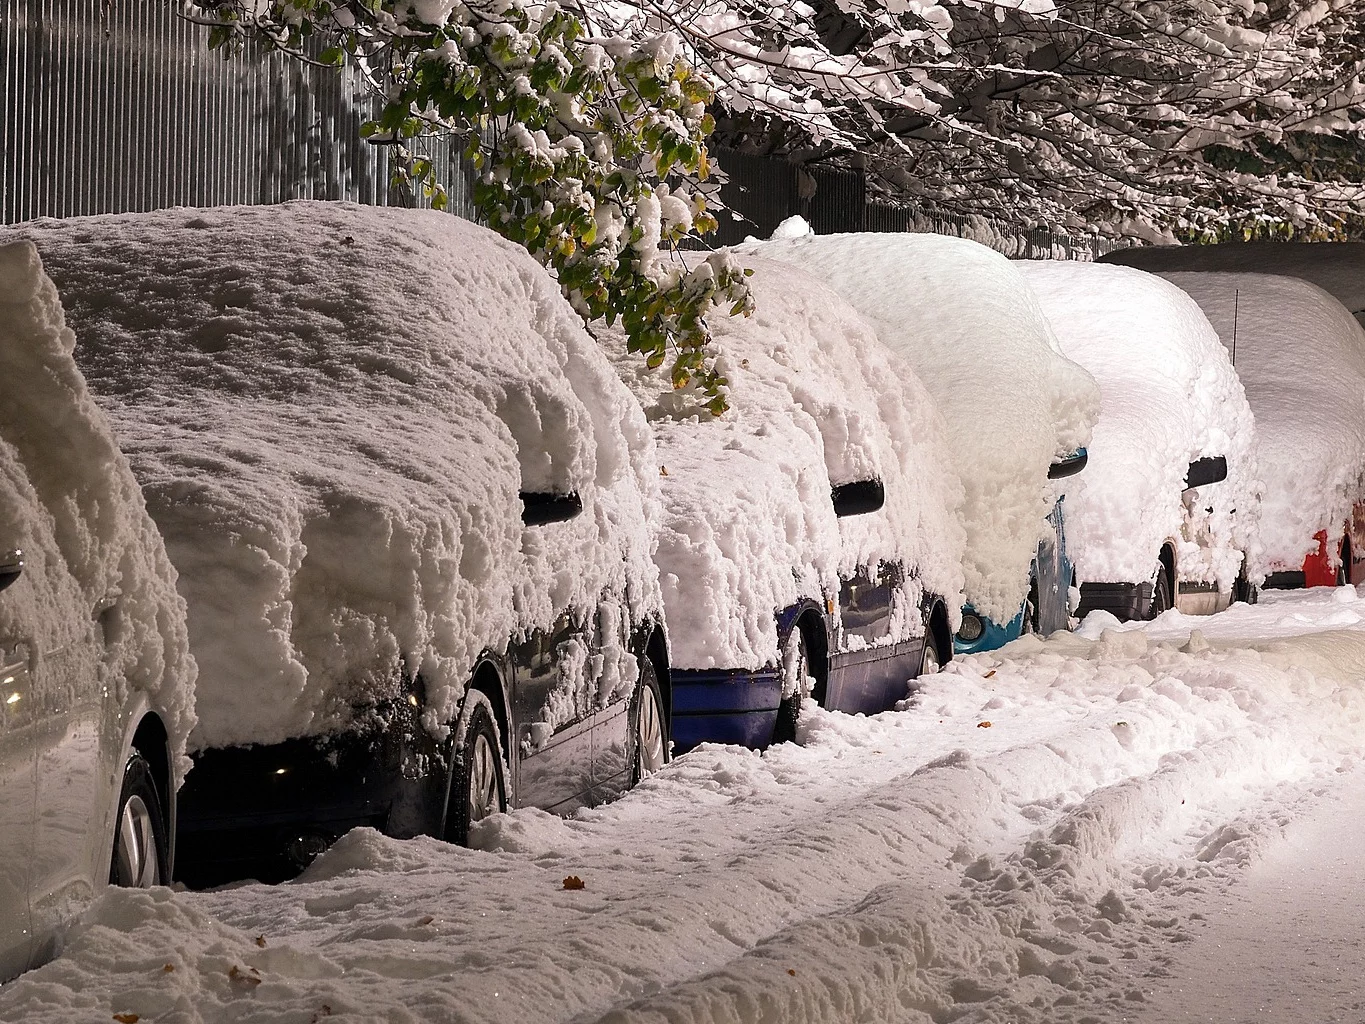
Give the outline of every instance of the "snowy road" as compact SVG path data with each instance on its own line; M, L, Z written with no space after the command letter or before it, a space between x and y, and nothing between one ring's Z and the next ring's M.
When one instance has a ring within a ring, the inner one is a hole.
M565 821L526 810L484 824L476 851L352 832L295 884L200 893L110 891L72 933L60 958L0 989L0 1020L220 1022L423 1021L723 1021L1090 1022L1361 1020L1355 923L1365 814L1365 600L1349 589L1280 596L1203 621L1170 613L1144 629L1104 631L1093 616L1080 636L1021 640L1006 651L961 661L927 685L912 708L866 719L809 711L797 743L761 754L704 746L618 802Z

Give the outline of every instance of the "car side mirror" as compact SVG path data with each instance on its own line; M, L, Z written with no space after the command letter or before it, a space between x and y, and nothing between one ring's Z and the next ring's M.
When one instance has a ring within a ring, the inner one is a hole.
M24 569L24 563L21 550L12 550L0 554L0 591L4 590L19 579Z
M566 521L574 518L583 511L583 504L577 491L564 494L549 492L523 492L519 494L523 504L522 517L524 525L535 526Z
M1061 479L1077 474L1085 468L1088 462L1088 450L1083 447L1051 464L1048 470L1047 477L1052 480Z
M885 502L885 492L883 482L874 478L839 485L832 488L831 495L836 517L856 516L875 512L881 509Z
M1201 458L1190 463L1185 481L1185 490L1223 481L1227 476L1227 465L1226 458L1222 456Z

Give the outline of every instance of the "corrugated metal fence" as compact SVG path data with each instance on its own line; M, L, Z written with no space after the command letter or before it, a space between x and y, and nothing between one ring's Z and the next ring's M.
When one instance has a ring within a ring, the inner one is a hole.
M292 198L348 199L373 204L409 204L412 198L392 192L388 149L364 144L358 129L371 110L356 73L314 68L253 49L229 59L207 48L207 29L184 20L166 0L0 0L0 68L4 125L0 215L6 223L38 217L146 210L170 206L276 202ZM426 151L444 164L455 210L468 212L466 180L452 146L433 142Z

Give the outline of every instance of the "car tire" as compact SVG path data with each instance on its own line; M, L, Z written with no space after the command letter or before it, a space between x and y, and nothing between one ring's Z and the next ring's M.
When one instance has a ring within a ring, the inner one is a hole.
M109 878L110 884L125 887L145 888L166 883L169 877L168 860L169 848L159 792L150 765L141 753L134 750L126 761L116 819Z
M1170 574L1167 567L1163 561L1159 568L1153 590L1149 619L1153 619L1172 607Z
M463 728L456 731L457 748L454 752L446 818L446 840L459 845L467 845L471 826L489 815L507 810L505 769L492 707L486 695L477 690L470 690L466 697Z
M796 643L795 672L798 681L796 691L780 700L771 743L774 744L794 741L802 702L806 694L800 681L810 676L809 653L809 643L803 630L798 626L793 626L789 642Z
M925 643L918 676L923 676L938 673L943 667L944 661L938 640L931 629L926 628Z
M644 778L662 769L669 761L669 733L661 692L653 662L647 657L642 657L640 675L630 708L630 731L633 747L631 761L631 786L635 785Z
M1349 538L1344 538L1340 550L1340 561L1337 571L1337 586L1344 586L1350 583L1352 555Z

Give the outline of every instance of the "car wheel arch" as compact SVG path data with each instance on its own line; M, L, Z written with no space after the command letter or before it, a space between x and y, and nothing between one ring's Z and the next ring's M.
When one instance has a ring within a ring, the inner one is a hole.
M934 599L928 617L927 628L937 644L942 664L946 664L951 661L954 655L953 650L953 634L950 625L946 606L942 600Z

